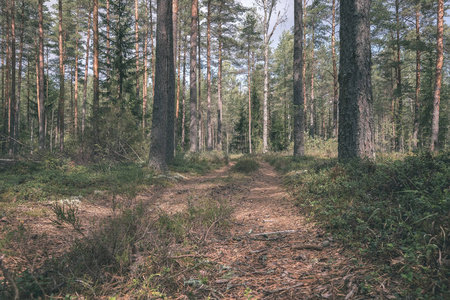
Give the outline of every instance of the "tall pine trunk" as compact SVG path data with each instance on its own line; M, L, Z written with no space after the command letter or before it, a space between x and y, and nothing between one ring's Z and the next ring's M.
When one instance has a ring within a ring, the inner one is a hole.
M294 157L303 156L304 154L304 123L303 119L304 115L304 96L303 92L304 88L303 83L303 67L304 63L303 58L303 23L302 0L295 0L294 5L294 48L293 71L293 86L294 108L294 151L293 153Z
M39 54L38 77L38 92L39 90L38 97L38 113L39 135L39 150L42 151L45 149L45 129L44 125L45 119L45 110L44 101L45 97L44 90L44 43L43 20L43 0L39 0L39 8L38 6L39 12Z
M198 0L191 0L191 28L190 51L190 152L198 152L198 129L197 106L197 47L198 15Z
M60 144L60 152L64 152L64 119L65 101L64 96L65 92L64 87L65 76L64 59L63 40L62 17L62 0L58 0L59 25L59 83L60 87L59 100L58 113L59 119L58 123Z
M82 114L81 127L82 135L84 136L85 127L86 115L87 89L88 74L89 64L89 55L90 33L91 11L90 5L89 4L88 15L87 33L86 44L86 50L85 65L84 86L83 95Z
M198 44L197 42L198 50L198 61L197 65L198 69L198 137L199 143L198 147L199 151L203 150L203 134L202 125L203 127L202 120L202 100L201 89L202 91L201 82L201 76L202 78L201 69L201 34L200 19L198 22Z
M311 51L311 71L310 69L311 74L310 85L311 83L310 89L310 93L309 114L309 133L310 137L314 138L315 134L315 126L314 117L315 105L314 90L315 58L315 54L314 50L315 46L315 25L314 20L313 18L312 29Z
M431 138L430 151L437 151L439 147L439 119L440 109L441 87L442 76L443 58L443 42L444 20L444 0L438 0L437 23L437 35L436 58L436 62L435 85L433 97L433 112L432 117Z
M136 87L136 105L140 104L139 98L140 94L139 73L139 62L140 64L139 57L139 21L138 4L138 0L135 0L135 29L135 69L136 75L135 73Z
M156 66L157 68L155 82L155 93L153 107L153 113L149 162L149 166L159 170L166 170L168 157L167 148L168 138L167 140L168 128L168 104L174 103L174 99L168 99L175 96L173 92L168 90L174 86L174 58L173 60L172 4L172 0L157 0L157 29Z
M222 38L222 24L219 18L218 29L218 85L218 98L217 121L217 150L222 151L223 149L222 141L223 141L222 117L223 112L222 93L222 49L223 45ZM219 16L220 16L222 9L222 1L219 12Z
M421 83L421 55L420 44L421 40L420 27L420 1L416 1L416 6L415 18L416 24L415 23L416 30L416 78L415 94L414 113L413 136L413 148L415 151L418 147L418 143L420 122L420 105Z
M10 110L9 108L10 116L9 126L10 130L10 144L9 155L12 156L15 151L15 129L16 107L16 52L15 19L15 0L11 0L11 8L10 12L11 16L11 79L10 102Z
M400 4L399 0L395 0L396 30L396 42L395 51L396 59L395 57L396 66L395 64L396 80L396 90L395 94L396 98L397 108L395 116L395 124L396 128L395 133L395 151L402 151L403 147L403 122L402 118L403 108L403 100L402 81L401 62L400 29Z
M75 68L74 99L74 128L73 126L75 138L78 134L78 60L79 56L78 51L79 43L78 32L79 34L78 23L78 19L77 17L76 33L75 54ZM79 15L78 10L80 8L77 8L77 16Z
M207 150L211 151L213 149L212 134L212 129L211 106L211 0L208 0L207 5Z
M339 82L340 86L339 99L339 121L338 154L339 159L343 160L355 157L363 157L374 158L374 129L372 109L373 101L372 96L371 73L370 22L370 0L342 0L340 10L341 23L340 32L340 59Z
M99 44L98 37L99 39L98 18L98 0L94 0L93 3L93 123L94 143L99 145L99 125L98 121L99 115Z
M142 115L142 128L145 129L146 127L146 120L148 96L148 89L147 91L148 85L148 32L149 34L148 24L149 20L148 19L148 0L145 1L146 17L144 21L145 23L145 28L143 50L143 69L144 67L143 74L143 92Z
M336 19L336 0L332 0L332 33L331 40L332 54L333 76L333 136L337 137L338 131L338 75L336 59L335 41Z

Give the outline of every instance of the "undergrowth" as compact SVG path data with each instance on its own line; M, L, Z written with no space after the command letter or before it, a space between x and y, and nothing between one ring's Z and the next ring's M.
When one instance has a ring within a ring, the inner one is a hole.
M239 158L232 168L231 167L232 171L247 174L257 171L259 168L259 163L253 158L249 156L244 156L240 158Z
M267 160L285 173L286 184L290 187L297 200L297 205L329 229L349 247L380 266L380 274L401 275L400 279L408 289L398 296L402 298L413 295L418 298L449 297L450 259L450 151L435 155L423 154L406 157L402 160L385 160L375 163L368 161L355 161L344 163L333 161L312 160L308 158L301 158L296 161L286 157L282 158L268 157Z
M205 174L213 170L223 166L228 163L228 156L220 152L213 151L213 152L192 153L188 152L184 153L178 153L172 161L169 167L171 171L183 173L191 173L199 175Z
M136 163L103 163L88 165L77 165L69 161L63 161L53 158L48 158L39 162L19 161L12 165L8 166L3 166L0 170L1 177L0 182L0 201L21 203L32 201L40 201L75 196L84 196L99 193L103 193L106 191L116 193L122 190L138 189L143 189L153 183L153 170Z
M206 284L215 273L206 271L215 268L212 263L204 259L199 253L204 242L216 236L225 229L232 211L230 207L219 201L203 199L189 205L186 210L173 214L162 213L151 215L139 202L133 205L116 212L113 217L100 221L90 233L81 225L76 208L67 207L63 204L56 204L53 209L55 216L54 221L60 226L68 226L74 230L78 237L68 251L56 257L50 257L48 253L40 251L34 245L44 242L46 235L34 235L30 229L22 225L17 228L10 228L7 237L1 246L1 251L18 252L25 260L22 266L17 266L15 280L22 298L55 297L65 296L67 300L81 295L88 300L104 296L115 297L123 297L135 299L164 298L168 295L184 294L188 295L198 289L193 288L192 283ZM0 286L0 299L12 298L13 291L5 281ZM44 260L37 268L33 262L38 257Z

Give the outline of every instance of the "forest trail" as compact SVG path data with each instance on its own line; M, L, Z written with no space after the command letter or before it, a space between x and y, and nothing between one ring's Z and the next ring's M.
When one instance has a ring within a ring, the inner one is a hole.
M230 226L220 237L207 236L205 246L198 251L202 257L214 262L219 266L214 279L210 278L208 284L197 287L220 299L355 299L360 281L358 262L354 259L344 256L342 247L311 221L301 214L283 185L280 177L268 163L259 160L260 167L258 171L245 175L231 171L231 166L227 166L203 176L184 179L170 187L164 188L142 197L153 209L170 213L178 212L188 207L188 202L206 198L227 201L234 209Z

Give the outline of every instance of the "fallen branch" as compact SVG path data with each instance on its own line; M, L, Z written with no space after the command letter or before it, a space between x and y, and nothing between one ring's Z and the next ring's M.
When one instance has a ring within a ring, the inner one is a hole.
M320 245L304 244L297 244L292 246L292 249L299 250L313 250L322 251L323 249L324 248Z
M9 281L13 288L14 292L14 300L19 300L19 291L17 286L15 282L12 278L8 270L3 264L4 255L3 254L0 258L0 269L1 269L6 280Z
M304 283L298 283L298 284L291 286L278 289L270 291L265 290L264 292L268 294L270 294L282 292L299 287L304 285Z
M295 230L285 230L283 231L267 232L262 233L252 234L252 236L264 236L278 234L286 234L298 232Z

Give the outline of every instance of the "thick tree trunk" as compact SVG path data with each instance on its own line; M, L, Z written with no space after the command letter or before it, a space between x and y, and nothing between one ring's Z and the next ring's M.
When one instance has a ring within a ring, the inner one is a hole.
M396 20L396 44L395 48L396 56L396 69L395 67L396 75L396 96L397 108L395 116L396 135L395 136L395 151L402 151L403 147L403 122L402 118L403 108L403 100L401 68L401 59L400 36L400 13L399 8L400 4L399 0L395 0Z
M89 5L87 30L86 47L85 67L84 84L83 97L82 112L82 116L81 125L82 135L84 135L85 127L86 113L87 91L88 72L89 64L89 55L90 33L91 11L90 6Z
M99 39L98 18L98 0L94 0L93 3L93 123L94 143L99 144L99 125L98 121L99 117L99 44L98 37Z
M74 94L74 128L73 126L75 138L78 134L78 57L79 59L78 50L79 45L78 30L78 17L77 19L76 35L75 58L75 73ZM77 16L79 15L77 11Z
M210 151L213 149L212 134L212 130L211 107L211 0L208 0L207 7L207 150Z
M417 42L416 49L416 76L415 97L414 114L413 137L413 148L415 151L418 147L418 143L420 122L420 105L421 83L421 55L420 44L421 40L420 27L420 1L417 1L416 6L416 12L415 16L416 24L416 44Z
M267 9L264 9L264 76L263 99L263 153L266 153L268 150L268 103L269 81L269 42L270 44L269 37L269 24L270 20L267 15L268 13ZM265 0L265 5L268 5L267 0Z
M219 18L218 31L218 86L218 100L217 121L218 125L217 130L217 150L221 151L223 150L222 139L223 141L222 124L223 109L222 96L222 45L223 47L222 40L222 24Z
M293 71L293 86L294 108L294 151L293 153L294 157L303 156L304 154L304 123L303 119L304 115L303 80L302 76L304 63L303 58L303 23L302 0L295 0L294 5L294 48Z
M444 0L438 0L437 23L437 35L436 58L436 64L435 83L433 99L433 112L432 117L431 138L430 151L437 151L439 147L439 120L440 108L441 86L442 77L443 57L443 42L444 20Z
M173 5L172 0L170 4L171 5L170 14L171 12L169 43L170 50L169 55L171 60L168 66L169 70L168 91L167 118L167 145L166 143L167 161L170 162L174 158L175 152L175 99L176 95L175 88L176 90L175 81L175 65L176 59L174 55L174 42L173 19Z
M336 0L332 0L332 32L331 41L332 53L333 75L333 136L337 138L338 132L338 75L336 58L335 43L336 16Z
M140 94L139 73L139 62L140 64L139 57L139 21L138 4L138 0L135 0L135 67L136 65L135 69L136 75L135 73L136 87L136 104L137 106L139 102L140 104L139 98Z
M148 32L149 34L148 25L148 2L147 0L145 1L146 13L146 19L144 20L145 24L145 29L143 49L143 91L142 114L142 128L145 129L146 127L146 120L148 96L148 73L147 75L148 69Z
M363 157L374 158L374 136L372 106L371 65L370 30L370 0L342 0L340 10L341 21L340 34L340 62L339 81L340 85L339 102L339 126L338 149L338 156L340 160L356 157Z
M17 94L15 110L16 115L14 128L15 138L17 140L19 139L20 119L20 108L21 92L22 76L22 72L23 66L22 68L23 55L24 33L24 26L23 22L21 22L20 27L19 58L19 62L17 84ZM24 20L25 2L26 1L22 0L22 2L21 19Z
M155 93L154 100L150 151L149 160L149 166L159 170L166 170L168 157L167 148L168 138L167 140L168 128L168 103L174 103L174 99L170 100L169 98L174 96L173 91L169 91L170 87L174 87L175 76L174 72L172 18L172 0L157 0L157 42L156 55L157 65L155 88Z
M156 59L154 43L153 21L153 12L152 1L150 0L150 7L149 5L150 13L150 49L152 57L152 65L151 63L152 69L152 96L154 99L155 87L155 65Z
M197 65L198 69L198 139L199 141L198 150L201 151L203 150L203 133L202 126L203 128L202 113L202 98L201 89L202 91L201 80L202 75L201 72L201 36L200 19L198 22L198 44L197 42L198 50L198 61Z
M16 47L15 24L15 0L11 0L11 8L10 12L11 16L11 79L10 102L10 118L9 123L10 127L10 142L9 155L12 156L15 151L15 136L16 138L15 129L16 107Z
M248 66L248 72L247 76L248 76L247 80L248 88L248 113L249 111L248 119L249 117L248 124L248 136L249 154L252 154L252 116L251 95L251 64L250 49L250 45L249 43L247 52L248 60L247 62Z
M64 96L65 92L64 88L65 74L64 61L63 40L62 17L62 0L58 0L59 25L59 83L60 87L59 100L58 113L59 119L58 123L60 144L60 152L64 152L64 119L65 101Z
M44 125L45 119L45 111L44 100L45 96L44 91L44 43L43 20L43 0L39 0L39 65L38 69L39 77L38 75L39 86L38 91L39 89L38 102L38 113L39 135L39 150L43 151L45 148L45 129Z
M315 46L314 36L315 32L315 24L313 19L312 30L311 51L311 69L310 67L311 76L310 85L311 83L310 89L310 93L309 114L309 136L313 138L314 138L315 134L315 127L314 116L315 108L314 87L314 83L315 61L315 54L314 50Z
M198 0L191 0L191 24L190 57L190 152L198 152L198 129L197 106L197 42L198 20Z
M106 69L107 81L107 85L109 89L111 88L110 83L111 70L110 49L110 0L106 0ZM107 102L109 105L110 99L110 93L107 93Z
M185 36L184 43L183 65L183 72L182 87L183 85L182 92L182 111L181 132L181 141L182 149L185 149L186 143L186 123L185 125L186 117L186 70L187 50L187 36Z
M304 128L307 128L307 105L305 105L306 99L307 99L306 82L306 18L307 14L306 9L306 0L303 0L303 24L302 22L303 29L303 33L302 46L303 50L302 57L303 61L302 74L303 96L304 106L303 116Z

